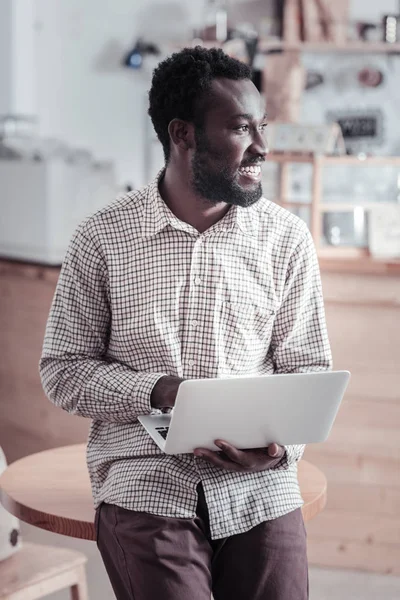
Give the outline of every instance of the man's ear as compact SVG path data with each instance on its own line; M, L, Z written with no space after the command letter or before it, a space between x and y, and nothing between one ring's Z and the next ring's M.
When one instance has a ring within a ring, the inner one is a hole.
M177 119L173 119L169 124L168 129L170 138L172 142L175 146L181 150L186 151L194 147L194 128L193 124L183 120Z

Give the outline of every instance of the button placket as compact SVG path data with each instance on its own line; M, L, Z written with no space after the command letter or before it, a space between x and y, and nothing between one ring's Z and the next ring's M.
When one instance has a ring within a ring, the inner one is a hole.
M200 234L193 245L190 278L189 305L189 309L186 320L189 336L196 345L196 355L193 359L193 350L190 346L190 341L185 353L184 361L191 372L187 375L195 377L198 365L196 359L201 352L201 336L199 336L199 330L202 320L201 308L202 302L202 287L204 284L204 279L205 275L202 270L202 256L204 253L204 235Z

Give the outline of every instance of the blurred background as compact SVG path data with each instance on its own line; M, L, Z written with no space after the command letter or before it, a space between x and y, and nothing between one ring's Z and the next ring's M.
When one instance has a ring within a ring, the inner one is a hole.
M327 317L335 368L351 370L352 381L329 441L306 449L306 458L322 469L328 478L328 505L308 526L311 600L356 599L393 600L400 595L400 2L393 0L191 0L112 0L0 0L0 444L8 462L47 448L86 441L89 421L63 413L44 398L37 371L46 320L66 247L74 229L81 220L122 193L146 185L163 164L162 152L146 112L152 71L161 59L183 47L195 45L218 46L253 67L253 80L263 96L269 118L268 137L271 150L263 175L264 195L299 215L310 227L319 255ZM22 524L23 539L82 549L88 556L89 597L101 600L114 598L94 544L51 534ZM61 592L48 597L55 600L69 597Z

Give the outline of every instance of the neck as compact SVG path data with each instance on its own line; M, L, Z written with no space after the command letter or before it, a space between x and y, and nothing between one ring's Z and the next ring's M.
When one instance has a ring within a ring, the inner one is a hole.
M223 202L212 204L204 198L195 194L190 181L190 176L188 172L183 170L179 170L173 165L169 164L166 168L165 174L159 185L160 195L168 207L178 219L191 225L201 233L205 231L225 216L231 206Z

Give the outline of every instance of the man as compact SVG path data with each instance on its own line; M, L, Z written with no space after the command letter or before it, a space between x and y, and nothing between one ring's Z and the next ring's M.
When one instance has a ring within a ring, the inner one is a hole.
M165 153L165 168L150 186L129 194L87 219L77 230L65 258L49 319L40 367L44 389L52 401L69 412L93 419L88 444L88 463L96 509L97 543L118 600L209 600L212 590L215 600L305 600L308 596L306 544L296 466L304 447L271 445L265 449L239 451L223 440L217 440L221 453L198 448L193 455L165 456L137 421L137 415L172 408L182 379L318 371L331 368L331 356L326 331L318 265L311 237L303 221L262 197L261 167L267 153L264 108L247 66L226 56L221 50L194 48L173 55L158 66L153 75L149 113Z

